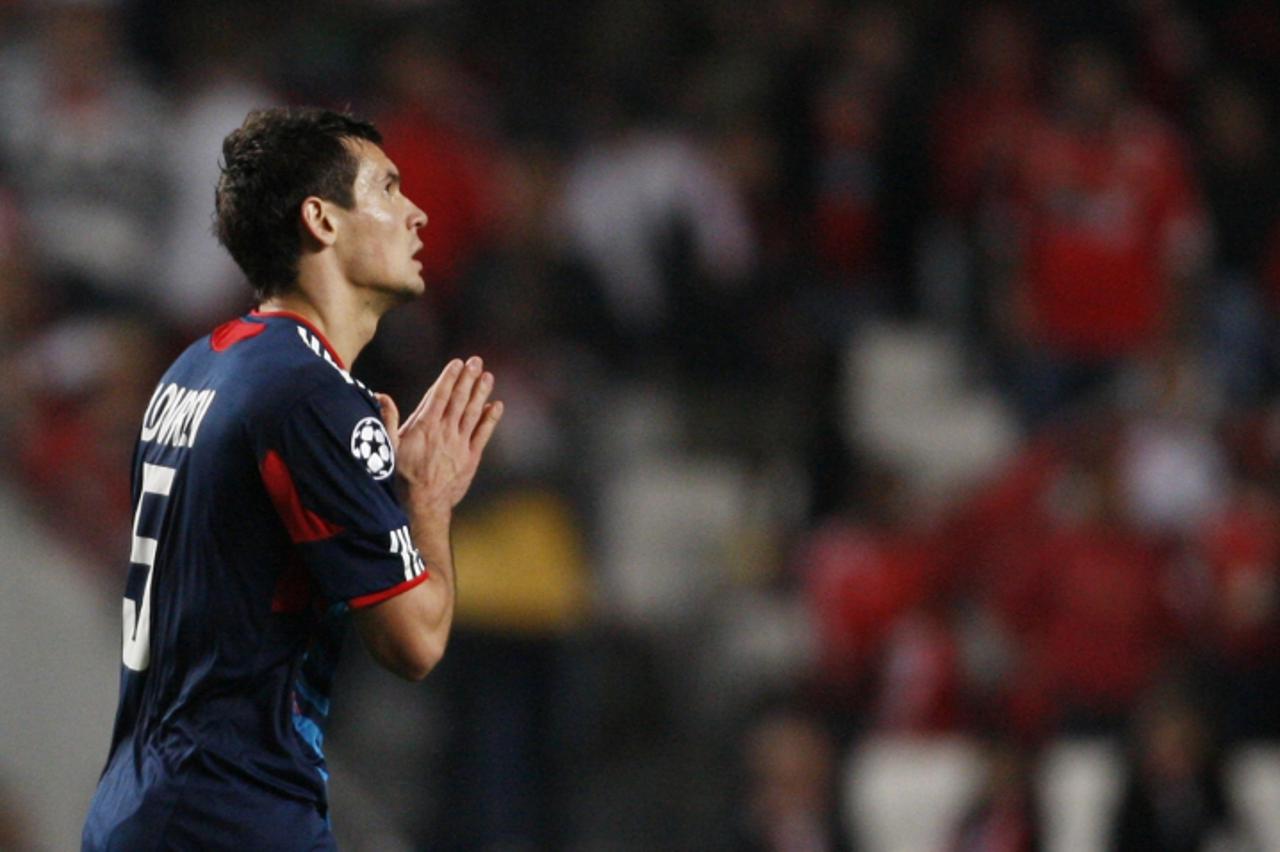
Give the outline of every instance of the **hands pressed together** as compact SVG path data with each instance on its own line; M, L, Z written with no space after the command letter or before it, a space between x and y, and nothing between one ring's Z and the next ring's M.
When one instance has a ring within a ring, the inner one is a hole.
M425 509L448 513L465 496L472 482L484 451L503 413L502 401L488 401L494 385L494 376L484 370L481 357L473 356L465 362L458 359L449 362L409 417L401 424L397 407L389 395L377 394L383 419L395 449L397 469L408 485L410 502Z

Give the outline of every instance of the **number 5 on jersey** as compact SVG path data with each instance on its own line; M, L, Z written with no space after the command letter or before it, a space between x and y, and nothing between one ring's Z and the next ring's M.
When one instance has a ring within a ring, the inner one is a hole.
M175 472L174 468L144 463L142 487L134 517L130 563L142 566L147 575L139 603L126 595L123 601L123 664L131 670L141 672L148 668L150 660L150 629L151 591L154 563L158 546L159 529L155 537L143 536L140 531L144 505L149 494L165 500L171 492ZM154 516L163 518L163 502Z

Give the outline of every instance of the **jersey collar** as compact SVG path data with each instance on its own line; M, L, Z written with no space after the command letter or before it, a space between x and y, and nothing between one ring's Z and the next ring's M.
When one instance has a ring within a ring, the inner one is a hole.
M337 352L324 335L311 321L301 315L291 311L279 310L262 311L254 308L249 315L266 318L279 317L290 319L302 325L312 332L319 339L335 362L342 370L348 370L347 366Z

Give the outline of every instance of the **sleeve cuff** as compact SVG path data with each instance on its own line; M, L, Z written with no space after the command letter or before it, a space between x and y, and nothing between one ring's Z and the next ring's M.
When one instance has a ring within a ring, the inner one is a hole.
M429 578L430 572L425 570L417 576L381 591L353 598L347 601L351 609L361 609L392 598L417 586Z

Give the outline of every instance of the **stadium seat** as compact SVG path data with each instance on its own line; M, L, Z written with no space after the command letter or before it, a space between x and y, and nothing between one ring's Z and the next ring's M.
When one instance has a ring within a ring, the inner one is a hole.
M1241 747L1229 757L1226 764L1227 786L1231 804L1247 835L1258 849L1280 849L1280 784L1280 746L1259 744Z
M1071 852L1088 849L1107 849L1107 839L1123 788L1125 777L1124 757L1119 747L1108 740L1063 740L1050 746L1042 753L1038 782L1045 823L1043 827L1047 852Z
M865 741L854 750L845 766L844 813L856 847L871 852L912 852L940 849L982 784L983 765L978 748L964 739L922 740L876 738Z

